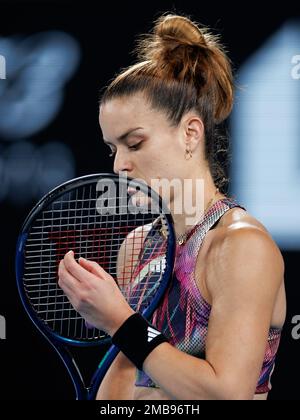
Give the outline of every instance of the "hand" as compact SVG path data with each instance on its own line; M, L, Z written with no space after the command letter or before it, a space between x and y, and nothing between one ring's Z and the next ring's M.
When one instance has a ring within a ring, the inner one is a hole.
M135 312L130 307L121 292L112 276L105 271L100 265L95 262L80 258L78 263L76 262L73 251L69 251L60 263L58 272L59 278L58 283L68 298L75 310L90 324L112 336L125 321Z

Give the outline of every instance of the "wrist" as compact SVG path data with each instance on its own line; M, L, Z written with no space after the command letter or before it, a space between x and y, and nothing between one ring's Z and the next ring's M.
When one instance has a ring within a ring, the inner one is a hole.
M143 368L143 363L151 352L159 345L168 341L166 337L141 316L140 314L134 313L125 321L112 337L113 344L119 348L122 353L141 371Z
M118 317L113 324L109 329L107 332L112 338L119 329L132 315L136 313L134 310L129 307L129 308L124 311L125 312L120 313Z

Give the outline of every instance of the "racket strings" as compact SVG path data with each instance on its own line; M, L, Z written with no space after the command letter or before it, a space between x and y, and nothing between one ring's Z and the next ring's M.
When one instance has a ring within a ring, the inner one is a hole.
M49 328L61 336L81 341L90 341L97 340L107 337L104 333L96 329L87 328L83 319L73 308L58 285L58 266L60 261L69 250L73 250L76 258L83 257L97 262L115 278L122 292L133 309L141 311L147 307L158 288L165 269L167 242L165 238L157 237L163 221L164 215L143 212L134 214L124 211L125 206L117 207L117 214L113 214L114 209L107 206L99 212L99 204L97 200L96 182L89 185L78 187L50 203L40 214L33 224L29 233L25 251L24 278L24 285L26 293L32 307L40 319Z

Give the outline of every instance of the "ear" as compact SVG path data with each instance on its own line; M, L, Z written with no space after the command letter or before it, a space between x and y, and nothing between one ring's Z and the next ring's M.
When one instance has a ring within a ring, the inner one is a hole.
M203 122L201 118L195 115L190 116L186 116L186 117L183 121L183 125L185 141L185 144L189 144L192 151L194 151L199 145L203 144L204 134L205 134L204 130L204 126Z

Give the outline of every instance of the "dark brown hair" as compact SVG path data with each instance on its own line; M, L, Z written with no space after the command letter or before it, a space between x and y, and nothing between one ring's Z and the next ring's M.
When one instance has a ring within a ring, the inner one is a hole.
M205 157L208 162L215 183L221 192L226 192L228 185L226 170L228 163L228 141L226 137L219 134L220 125L226 120L232 110L233 102L233 78L230 62L217 36L211 34L207 28L201 28L187 17L168 14L160 17L155 23L153 33L141 36L138 42L136 50L138 58L138 62L121 72L106 89L100 100L101 104L118 97L134 95L139 92L143 93L146 99L154 109L165 111L171 125L177 126L188 111L195 110L203 120L205 128Z

